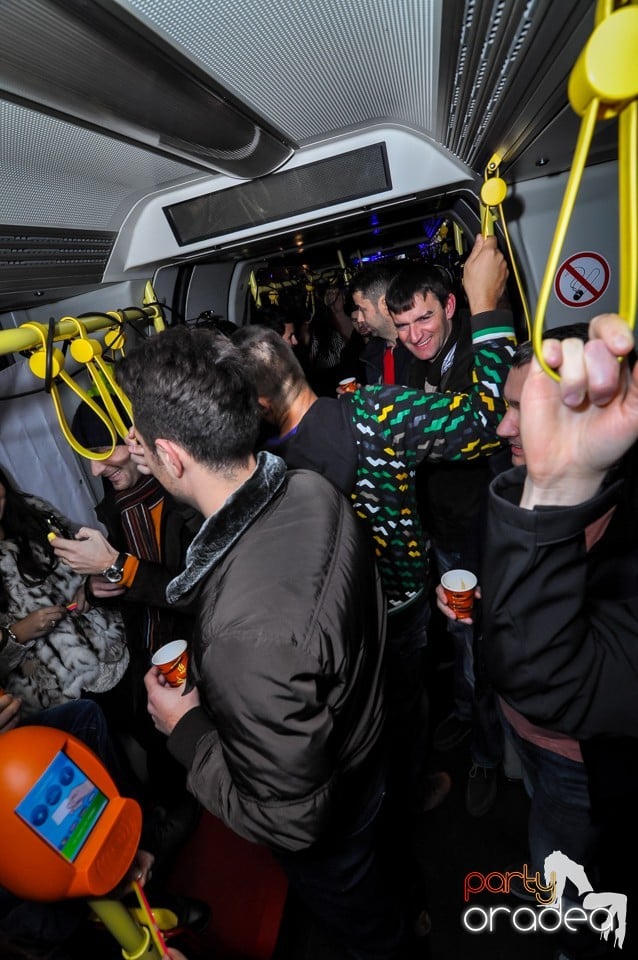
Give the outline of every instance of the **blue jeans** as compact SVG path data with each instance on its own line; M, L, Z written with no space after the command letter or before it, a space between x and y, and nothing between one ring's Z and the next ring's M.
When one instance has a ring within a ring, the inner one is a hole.
M480 654L481 637L475 626L449 620L447 624L447 630L453 640L454 654L454 714L463 720L472 722L472 736L470 751L472 762L482 767L493 768L501 762L503 757L503 733L495 695L486 677ZM440 575L452 569L472 569L472 564L468 564L460 551L445 550L433 543L433 549Z
M428 739L429 704L426 686L426 657L427 631L431 615L429 600L425 592L405 609L388 615L386 641L386 725L390 759L389 782L391 792L414 799L424 776Z
M89 699L78 699L43 710L31 717L21 725L38 725L47 726L67 732L80 740L98 756L122 793L133 797L134 792L123 771L121 763L111 741L105 716L98 704Z
M560 850L583 867L595 884L595 863L601 830L593 822L586 769L584 764L565 757L523 739L508 725L514 744L521 758L524 774L524 782L531 801L528 829L532 870L543 872L544 858L554 850Z
M472 705L475 682L473 650L474 638L474 626L450 620L447 623L447 630L453 642L454 662L454 686L453 690L454 704L454 714L463 720L472 721ZM450 570L464 567L463 559L460 551L446 550L433 542L432 546L439 574L439 580L442 575Z
M290 885L333 940L354 960L394 960L405 933L405 926L395 878L384 856L383 827L385 788L382 772L378 770L362 797L357 797L358 790L352 790L355 812L348 816L337 810L333 823L332 836L300 852L274 851L275 856L287 876Z

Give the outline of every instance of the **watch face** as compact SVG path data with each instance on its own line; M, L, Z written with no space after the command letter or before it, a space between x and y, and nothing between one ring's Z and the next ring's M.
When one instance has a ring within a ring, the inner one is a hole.
M123 570L126 559L126 552L121 552L116 559L114 563L103 571L102 576L108 581L112 583L117 583L121 581L123 577Z
M114 583L118 583L122 579L123 575L122 570L115 566L113 566L105 570L103 575L109 582Z

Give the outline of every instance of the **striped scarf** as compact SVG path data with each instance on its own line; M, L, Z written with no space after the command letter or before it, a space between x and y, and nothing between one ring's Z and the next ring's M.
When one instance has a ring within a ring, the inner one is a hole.
M151 510L164 501L164 490L153 476L143 478L130 490L115 492L115 499L121 514L121 520L129 552L140 559L161 564L161 547L157 537ZM159 627L160 611L154 607L145 607L144 647L152 653L155 647L155 639Z

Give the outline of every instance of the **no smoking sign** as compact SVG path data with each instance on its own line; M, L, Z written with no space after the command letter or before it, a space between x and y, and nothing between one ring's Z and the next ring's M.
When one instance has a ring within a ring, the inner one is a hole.
M589 307L601 297L607 288L610 278L610 268L606 259L596 252L579 252L566 259L557 270L554 285L555 294L562 303L570 307Z

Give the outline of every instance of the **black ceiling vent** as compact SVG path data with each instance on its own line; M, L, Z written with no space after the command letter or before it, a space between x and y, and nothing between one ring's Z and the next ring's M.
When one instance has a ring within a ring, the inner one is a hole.
M208 240L267 223L353 200L375 195L388 191L392 186L384 143L378 143L363 148L216 192L211 193L163 208L178 242L181 246L203 240Z
M69 286L77 284L99 284L102 280L105 268L113 246L115 234L110 232L29 227L0 225L0 292L24 290L30 290L37 286Z

